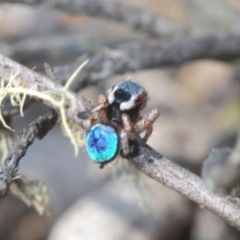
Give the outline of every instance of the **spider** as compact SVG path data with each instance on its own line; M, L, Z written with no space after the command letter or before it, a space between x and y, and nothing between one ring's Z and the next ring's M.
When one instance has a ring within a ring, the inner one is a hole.
M99 104L91 109L78 114L78 117L85 120L85 128L88 132L86 142L87 151L90 157L96 162L100 163L100 167L103 168L105 164L113 160L118 153L120 148L123 156L127 156L132 152L130 142L136 141L139 143L145 143L151 134L153 129L152 125L159 115L158 109L152 109L141 117L140 113L146 106L149 100L147 91L138 83L132 80L128 80L119 83L111 88L107 91L107 97L101 94L98 98ZM140 134L145 132L144 136L141 139Z

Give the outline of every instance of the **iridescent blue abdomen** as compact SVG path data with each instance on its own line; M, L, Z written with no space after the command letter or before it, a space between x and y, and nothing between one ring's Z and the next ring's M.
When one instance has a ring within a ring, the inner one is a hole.
M96 162L102 163L107 162L113 160L116 156L118 152L119 146L119 137L117 132L115 128L109 125L103 124L104 123L99 123L95 125L91 128L91 129L87 136L86 143L86 148L89 155L92 160Z

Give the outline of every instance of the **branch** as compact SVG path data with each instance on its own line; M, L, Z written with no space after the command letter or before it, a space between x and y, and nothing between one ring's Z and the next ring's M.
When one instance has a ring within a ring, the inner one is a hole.
M64 12L70 14L80 15L81 14L85 14L90 16L99 17L116 21L122 22L130 26L134 29L149 33L154 36L163 37L176 35L181 33L183 29L181 29L178 25L171 22L163 18L159 18L159 17L146 12L140 9L124 5L113 1L105 0L0 0L0 3L16 3L34 5L46 5Z
M203 182L199 177L169 160L146 145L139 146L139 150L136 156L131 156L130 161L141 171L152 178L173 189L202 206L225 219L228 223L240 230L240 208L231 201L235 199L218 196L214 194L204 186ZM14 176L19 158L12 160L12 153L11 151L10 156L2 168L0 173L4 176L0 178L0 190L1 188L0 197L6 193L6 183L10 183L13 176ZM43 86L58 90L58 86L46 78L22 66L24 74L16 77L15 81L24 81L28 84L35 80L42 84ZM7 76L12 72L18 71L21 66L11 60L0 55L0 78L8 79ZM67 108L66 111L68 114L69 118L79 124L82 124L76 116L74 112L78 112L78 105L76 105L76 110L74 111ZM21 154L20 156L23 156L26 150L21 150L21 147L19 150ZM9 170L7 176L3 175L5 169ZM23 135L19 137L27 140L28 136ZM75 95L77 103L83 101L76 97ZM28 133L28 130L23 134ZM37 136L38 133L33 136Z
M0 166L0 197L3 197L8 191L10 185L17 172L20 159L25 155L28 148L33 142L35 138L43 138L46 134L55 124L57 120L57 114L52 112L53 113L48 114L45 116L41 116L39 117L28 125L25 130L19 132L18 139L14 144L12 148L4 162Z
M146 145L144 146L140 146L137 156L130 156L129 161L141 171L150 177L170 188L175 190L201 206L211 211L219 216L223 218L230 224L240 230L240 207L234 204L228 196L228 198L216 195L206 188L203 182L199 177L169 160L156 151Z
M59 83L54 82L46 77L39 74L33 71L4 56L0 54L0 80L5 80L3 81L8 82L12 75L19 72L14 78L14 82L16 86L23 86L28 89L32 89L37 83L37 90L41 92L47 90L56 93L55 100L60 101L56 94L62 92L63 88ZM90 107L89 103L83 99L77 96L76 94L72 93L73 97L75 97L76 101L76 106L71 106L65 105L66 114L69 119L79 123L80 121L77 116L78 112L86 110L86 107ZM52 108L57 110L56 106L52 105L50 101L43 101L46 105ZM68 75L67 79L70 77Z
M81 40L82 34L75 35L56 36L44 37L44 42L42 38L32 39L22 39L16 42L6 43L0 43L0 52L5 55L23 64L28 66L33 67L37 66L38 71L43 69L43 64L46 60L50 63L60 64L64 62L73 61L71 60L78 57L85 52L93 52L94 47L89 43L84 43L85 40Z
M122 74L128 72L158 67L168 65L180 64L192 60L209 58L218 59L235 59L240 57L240 34L230 33L232 34L225 34L213 36L195 37L182 37L177 39L161 40L150 40L136 41L119 45L118 48L113 49L109 48L105 48L97 54L91 57L89 62L78 77L78 82L79 86L82 84L91 84L101 80L104 80L116 74ZM55 73L62 83L70 73L74 71L87 57L85 54L74 63L63 67L58 67L54 68Z

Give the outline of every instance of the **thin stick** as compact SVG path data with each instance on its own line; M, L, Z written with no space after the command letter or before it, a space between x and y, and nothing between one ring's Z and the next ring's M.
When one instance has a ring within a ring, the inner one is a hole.
M240 231L240 207L233 203L230 197L225 197L219 196L210 191L204 184L201 178L187 170L181 167L146 145L141 145L139 149L137 156L132 156L129 160L130 162L147 175L152 178L168 187L173 189L185 196L191 200L199 204L200 207L205 208L211 211L217 215L223 218L231 225L235 227Z
M18 169L18 165L20 160L26 153L28 148L33 142L35 138L43 138L50 129L54 126L57 121L57 116L56 112L51 112L45 116L41 116L29 124L26 129L21 132L4 162L0 166L0 197L2 197L8 192L9 186L16 175Z

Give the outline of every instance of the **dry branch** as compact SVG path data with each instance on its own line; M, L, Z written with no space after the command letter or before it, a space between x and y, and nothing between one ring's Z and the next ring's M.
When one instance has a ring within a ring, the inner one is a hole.
M211 211L217 215L223 218L230 224L240 230L240 207L233 203L230 198L219 196L207 189L203 182L201 178L187 170L179 166L159 153L149 147L148 145L138 147L140 148L137 156L129 158L130 162L138 168L138 169L157 181L164 184L164 185L173 189L195 202L199 204L201 208L202 207L207 209Z
M181 64L193 60L210 58L215 59L225 59L229 60L239 58L240 56L240 34L230 33L213 36L195 37L182 37L177 39L161 40L163 41L150 39L138 41L134 41L122 44L119 44L117 48L104 48L98 53L92 56L84 54L74 63L63 66L55 67L54 70L58 80L63 84L82 62L89 58L90 60L88 64L79 75L75 81L76 85L75 90L84 84L91 84L108 78L116 74L122 74L128 72L136 71L142 69L147 69L170 65ZM30 49L18 52L18 47L16 50L20 59L22 54L23 58L27 56L34 56L39 55L38 49Z
M43 138L46 134L55 124L57 120L57 115L54 111L45 116L41 116L29 124L23 131L19 132L18 139L14 144L12 148L4 162L0 166L0 197L3 197L7 193L9 189L9 185L10 185L17 172L20 159L26 154L28 148L33 142L35 138Z
M146 145L140 145L137 156L132 156L129 159L138 169L159 182L175 190L183 195L199 204L200 206L210 210L225 219L230 224L240 230L240 210L239 206L233 203L231 198L222 197L214 194L204 186L203 182L199 177L169 160ZM49 87L49 88L58 90L60 88L48 79L26 68L23 69L24 75L15 77L15 81L24 81L29 85L33 80L43 84L45 88ZM0 77L7 81L10 74L19 70L20 65L7 58L0 56ZM69 111L69 108L66 109L68 117L77 123L81 124L74 113L79 111L78 106L76 106L76 110ZM8 168L11 178L14 174L17 166L16 162L9 161ZM10 179L6 179L0 178L0 187L2 196L6 190L5 182L9 183ZM82 102L82 100L76 97L78 102ZM46 104L50 104L47 101Z
M0 80L5 80L3 81L8 82L12 75L18 72L20 72L15 76L14 81L15 81L17 86L23 86L28 89L32 89L37 83L37 90L41 92L47 90L56 93L61 93L63 89L63 87L55 82L52 81L46 77L39 74L31 70L4 56L0 54ZM72 95L76 97L76 106L74 109L70 106L66 106L66 113L69 119L74 121L78 121L79 123L79 119L76 116L78 112L83 111L85 110L88 103L79 97L78 98L74 94ZM56 108L50 103L52 102L44 102L50 107ZM59 100L56 94L56 101L58 101ZM66 81L69 78L71 74L67 77Z
M91 16L103 18L121 22L128 25L137 30L143 31L154 36L163 37L167 37L179 34L183 31L178 25L171 22L161 17L161 18L152 14L148 13L143 10L129 6L124 5L120 3L114 1L104 0L0 0L0 3L16 3L32 5L45 5L57 9L66 13L78 15L83 14Z
M128 72L151 68L155 68L168 65L172 65L184 63L192 60L209 58L216 59L224 59L226 60L240 58L240 35L232 33L230 34L223 34L214 36L194 37L183 37L176 39L162 40L148 40L136 41L119 45L118 48L113 49L105 48L97 54L91 57L89 62L78 77L78 82L79 86L84 83L89 84L108 78L116 74L122 74ZM65 78L66 80L66 75L69 76L69 73L74 71L79 64L85 60L89 56L83 56L71 65L67 65L63 67L58 67L54 68L56 75L62 83Z

